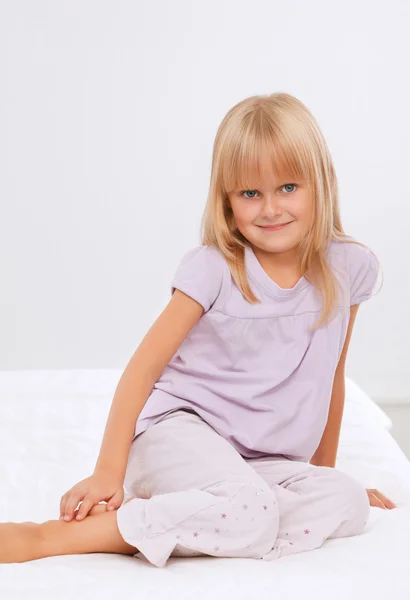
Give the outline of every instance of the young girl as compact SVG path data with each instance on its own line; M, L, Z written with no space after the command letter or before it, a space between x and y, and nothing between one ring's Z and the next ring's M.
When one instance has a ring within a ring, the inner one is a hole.
M364 531L371 505L392 509L395 505L377 490L366 490L358 481L335 468L345 391L344 386L346 355L359 303L372 297L381 266L371 251L344 233L341 222L336 174L328 148L312 113L298 100L285 92L247 98L230 109L218 129L214 146L209 196L204 214L202 244L185 253L172 280L172 298L135 352L118 383L94 473L65 493L60 502L61 519L38 523L9 523L0 525L0 562L20 562L48 556L100 552L129 554L163 568L170 556L244 557L269 560L320 547L327 538L354 536ZM124 501L123 483L130 497Z

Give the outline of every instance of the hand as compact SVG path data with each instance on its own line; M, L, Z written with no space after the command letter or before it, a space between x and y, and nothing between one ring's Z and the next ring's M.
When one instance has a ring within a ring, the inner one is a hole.
M396 505L379 491L375 489L366 489L369 498L370 506L375 506L384 509L390 509L397 508L397 505Z
M94 473L93 475L79 482L63 495L60 502L60 518L70 522L79 502L82 502L77 513L76 520L81 520L86 517L90 510L101 501L108 501L107 510L110 510L110 505L115 509L120 507L124 498L124 492L122 484L119 479L108 473Z

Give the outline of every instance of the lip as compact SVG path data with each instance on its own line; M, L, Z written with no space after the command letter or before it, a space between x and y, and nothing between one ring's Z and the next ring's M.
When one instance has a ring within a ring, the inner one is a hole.
M269 231L276 231L284 229L287 225L291 224L293 221L282 224L273 226L272 225L268 226L259 226L263 229L265 229Z

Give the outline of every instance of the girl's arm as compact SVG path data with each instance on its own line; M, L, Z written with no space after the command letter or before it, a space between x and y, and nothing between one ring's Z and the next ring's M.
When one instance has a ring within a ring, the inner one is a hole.
M204 309L200 304L184 293L176 289L169 303L150 329L130 360L118 383L109 414L100 451L94 473L103 472L118 477L120 481L124 481L129 451L134 433L137 419L152 391L154 385L173 356L177 351L189 332L201 317Z
M344 407L345 395L345 366L347 353L359 304L350 307L350 319L343 349L335 372L327 423L319 445L309 462L313 465L335 467Z

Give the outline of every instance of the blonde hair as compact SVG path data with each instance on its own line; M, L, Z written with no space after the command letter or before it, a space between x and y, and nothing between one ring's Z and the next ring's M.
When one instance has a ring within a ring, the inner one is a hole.
M209 193L201 223L202 244L218 248L227 261L233 279L245 298L252 303L260 302L251 289L245 269L245 248L249 243L236 227L234 216L228 200L227 191L234 188L249 189L252 175L256 171L259 176L262 164L270 164L279 177L285 176L306 180L313 194L313 220L311 228L298 245L297 254L298 267L308 281L313 284L322 296L322 313L314 327L318 327L329 320L337 306L339 283L327 261L325 253L332 240L362 244L348 237L343 230L340 214L337 179L329 149L314 117L305 105L290 94L277 92L269 95L250 96L233 106L224 117L218 129L214 142Z

